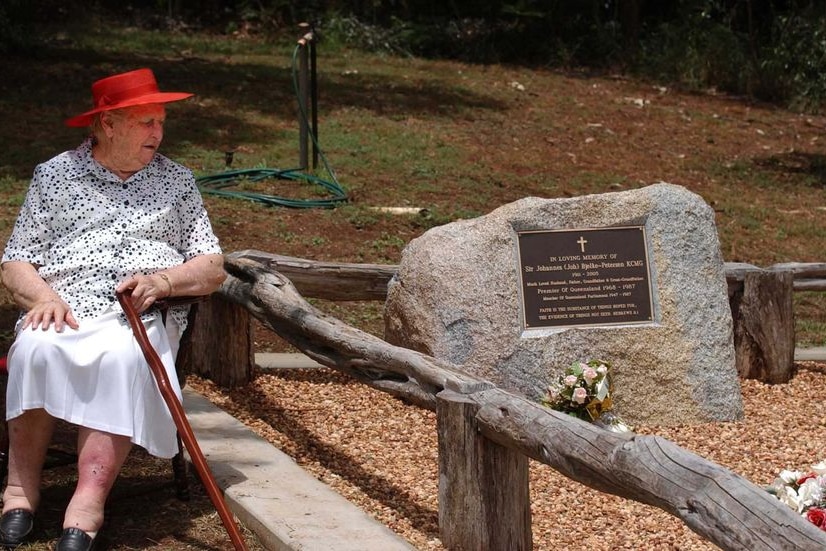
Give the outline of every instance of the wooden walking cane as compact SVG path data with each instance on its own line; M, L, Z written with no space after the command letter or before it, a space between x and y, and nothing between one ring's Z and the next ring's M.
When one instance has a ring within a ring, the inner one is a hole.
M118 294L118 299L129 322L136 340L143 352L163 398L167 405L175 423L179 434L206 489L209 496L221 519L234 546L237 551L247 551L247 547L233 518L223 499L217 484L208 466L205 458L195 438L194 433L186 417L182 404L173 390L160 358L149 340L144 326L131 300L131 289Z

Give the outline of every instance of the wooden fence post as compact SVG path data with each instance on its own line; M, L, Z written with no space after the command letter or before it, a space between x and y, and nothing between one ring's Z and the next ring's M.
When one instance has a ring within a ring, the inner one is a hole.
M794 376L794 349L795 345L793 303L793 290L794 276L791 271L755 269L747 269L743 274L742 287L738 286L730 296L733 323L736 364L739 378L753 378L769 384L786 383Z
M532 538L528 470L528 458L520 452L501 446L480 435L475 418L479 405L469 396L446 390L437 394L437 421L439 460L439 524L442 543L452 551L502 550L515 551L528 551L532 549Z
M179 372L185 374L191 373L210 379L220 386L231 389L251 381L254 362L254 351L251 318L249 311L244 307L228 300L218 293L213 293L209 299L192 306L198 309L185 338L182 340L176 363Z

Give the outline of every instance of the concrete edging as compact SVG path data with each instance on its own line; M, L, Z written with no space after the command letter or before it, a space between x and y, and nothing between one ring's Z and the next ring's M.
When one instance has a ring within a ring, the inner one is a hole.
M242 524L256 534L263 546L272 551L330 551L408 551L416 549L398 535L305 471L288 456L251 431L240 422L191 389L185 387L183 404L195 436L219 487L223 490L227 504Z

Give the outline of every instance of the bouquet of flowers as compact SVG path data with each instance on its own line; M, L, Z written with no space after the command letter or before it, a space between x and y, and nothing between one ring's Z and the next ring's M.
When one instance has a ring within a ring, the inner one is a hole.
M566 370L556 383L551 385L542 400L543 405L586 421L596 423L610 430L618 432L625 432L630 430L617 416L609 411L612 407L611 394L613 390L609 363L601 360L589 360L585 362L575 361Z
M817 464L813 465L809 471L797 471L783 470L767 490L780 500L826 532L826 461L822 461Z

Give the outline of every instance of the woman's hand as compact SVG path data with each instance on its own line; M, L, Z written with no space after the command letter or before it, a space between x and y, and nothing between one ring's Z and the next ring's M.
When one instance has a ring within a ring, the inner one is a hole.
M136 310L140 313L148 309L159 300L171 296L172 292L172 285L169 278L166 274L160 272L148 275L137 275L121 283L116 290L119 294L131 288L131 301Z
M137 275L121 283L115 290L120 294L128 289L132 290L132 303L138 312L143 312L159 300L172 296L197 296L210 294L220 287L226 276L223 266L223 254L208 254L195 257L179 265L148 275Z
M66 324L73 329L78 329L79 325L73 315L70 307L64 301L59 298L54 298L35 303L26 313L23 319L21 329L31 326L32 330L39 328L46 331L53 322L55 331L62 332Z
M0 273L4 285L11 293L17 305L26 312L21 328L30 327L34 329L39 327L46 331L53 322L56 332L63 331L65 324L76 330L79 325L74 317L68 304L62 300L59 296L40 276L35 265L22 261L9 261L0 265Z

